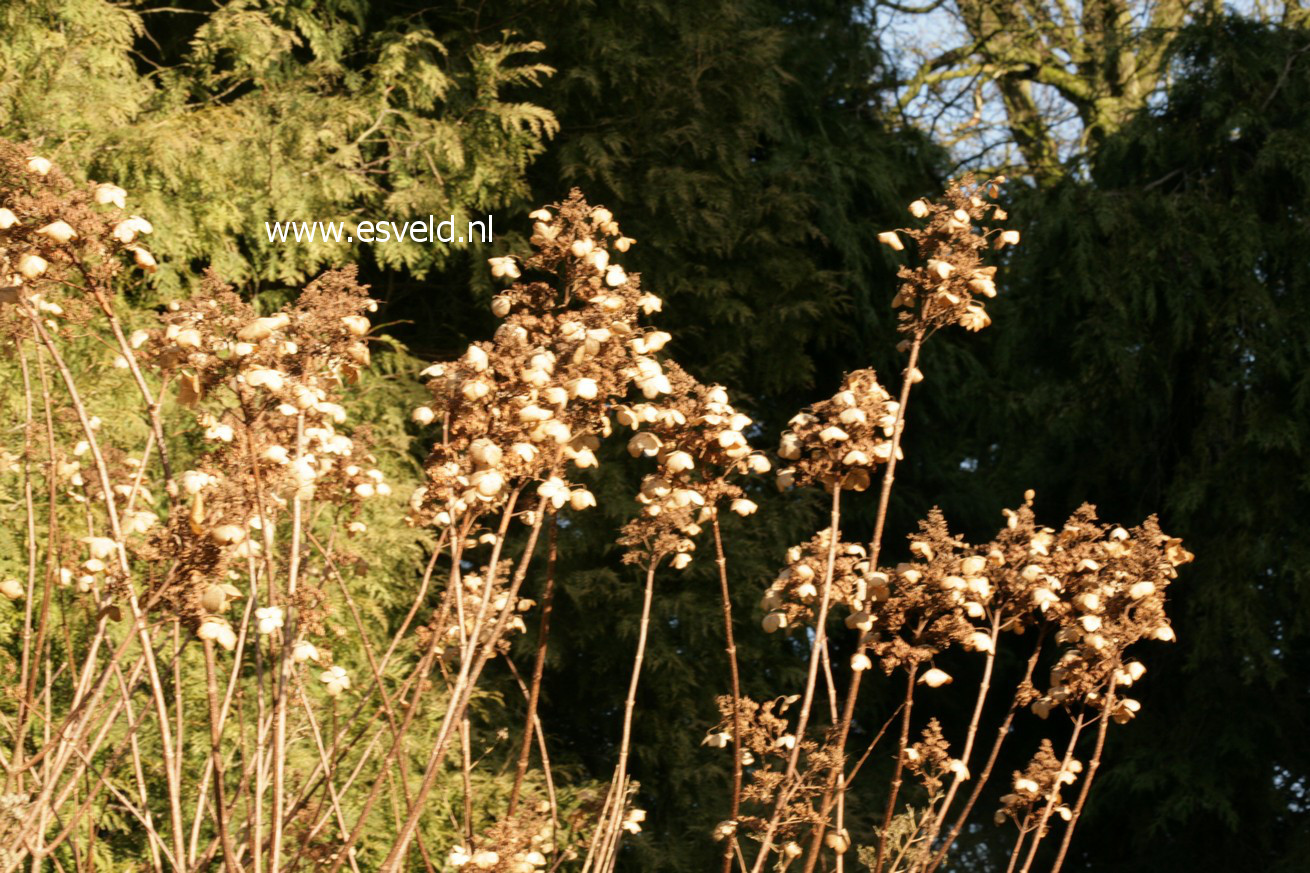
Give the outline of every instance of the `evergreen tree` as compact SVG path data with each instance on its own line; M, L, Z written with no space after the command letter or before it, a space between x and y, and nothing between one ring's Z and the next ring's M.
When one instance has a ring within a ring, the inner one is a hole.
M946 379L965 379L972 402L948 411L939 406L929 464L958 472L933 479L915 465L924 495L976 530L993 527L990 512L1026 487L1036 487L1039 508L1055 519L1087 498L1112 517L1138 517L1159 508L1165 528L1182 536L1197 556L1170 594L1180 644L1163 653L1144 682L1142 719L1116 736L1085 827L1074 843L1087 870L1300 870L1310 855L1306 786L1310 780L1307 630L1310 617L1310 502L1304 457L1310 437L1306 355L1310 347L1310 229L1305 208L1310 201L1310 33L1227 16L1187 30L1170 62L1177 77L1161 107L1134 119L1096 152L1091 179L1064 181L1013 206L1026 238L980 355L956 358Z
M32 143L68 167L81 166L93 178L115 182L134 192L133 209L153 216L162 229L154 244L162 257L161 290L175 293L207 265L249 291L298 283L320 268L360 259L362 245L348 241L270 242L265 221L349 222L380 218L404 220L434 216L480 217L524 193L524 169L556 128L552 113L532 103L505 99L502 90L538 85L551 71L534 58L542 46L494 33L484 43L449 45L440 35L366 0L225 0L219 3L112 3L107 0L37 0L0 7L0 135ZM368 255L378 263L423 273L461 246L394 241L373 246Z

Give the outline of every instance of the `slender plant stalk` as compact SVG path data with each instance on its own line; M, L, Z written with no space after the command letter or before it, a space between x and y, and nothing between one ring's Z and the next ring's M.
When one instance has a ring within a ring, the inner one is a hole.
M945 859L951 846L962 831L967 820L989 779L999 755L1001 749L1010 732L1010 728L1018 708L1018 692L1029 683L1042 650L1045 636L1045 627L1039 634L1033 651L1028 660L1025 673L1017 686L1006 714L997 730L997 734L986 762L981 772L974 778L974 786L964 806L958 815L947 837L926 869L924 873L933 873Z
M408 681L416 684L404 714L399 732L382 764L383 768L389 768L397 759L403 748L400 738L405 734L420 708L420 702L429 683L420 681L431 669L439 641L435 634ZM450 591L457 591L460 583L460 565L463 541L476 518L471 515L464 520L460 530L451 537L451 574ZM356 825L347 838L341 852L348 852L365 828L371 810L382 787L382 780L376 780L364 800ZM343 727L336 735L328 757L334 759L339 755L349 727ZM421 593L401 630L412 620L422 600ZM436 558L435 553L428 565L424 587L435 566ZM311 777L309 781L313 785L315 778L328 778L331 770L324 768L322 772ZM308 801L309 795L307 791L292 812L302 809ZM508 525L509 515L502 516L501 536ZM360 727L356 740L368 729L368 723ZM339 870L342 859L340 851L333 871ZM357 766L361 770L368 757L365 753ZM389 649L383 660L384 668L393 650ZM311 830L311 836L317 832L319 825ZM517 495L511 495L512 502ZM406 692L402 689L401 698Z
M129 585L126 594L146 663L159 721L168 792L173 854L176 859L183 859L185 850L181 803L180 769L174 755L168 709L148 631L134 591ZM61 377L81 426L95 466L112 535L117 547L115 556L124 579L129 579L131 575L123 542L111 481L95 433L72 375L41 321L29 304L24 303L29 318ZM95 659L95 652L104 636L104 621L103 617L85 661L86 669L82 681L88 681Z
M734 634L731 595L727 572L727 566L721 531L719 515L717 510L711 518L723 614L726 653L728 658L733 719L733 759L732 792L728 820L734 823L738 820L741 800L743 775L740 712L741 691L738 661ZM729 873L732 867L736 842L735 833L725 838L722 862L722 873Z
M351 616L367 659L374 682L373 688L381 699L383 710L387 717L388 725L393 737L400 737L400 729L394 707L386 690L380 667L357 604L331 555L331 551L318 541L310 531L306 529L305 538L319 553L341 592ZM405 805L406 814L413 808L408 788L408 769L405 757L397 758L398 772L394 773L388 770L385 775L394 793L398 792ZM427 866L433 866L426 845L420 835L416 835L416 842ZM326 766L326 758L321 758L320 765ZM352 856L351 863L355 863Z
M1028 816L1020 827L1018 835L1014 846L1010 854L1010 858L1006 869L1006 873L1013 873L1021 854L1021 850L1028 834L1031 830L1031 826L1030 822L1031 816Z
M590 841L582 869L582 873L591 873L595 868L596 859L606 851L608 840L608 828L612 819L611 812L618 796L617 785L617 770L611 780L610 787L606 793L602 808L597 819L597 826Z
M303 693L298 693L305 712L310 731L315 740L315 745L321 762L326 764L326 750L323 743L322 734L309 702ZM331 802L332 811L337 821L343 839L347 832L347 826L341 803L341 798L329 774L326 784ZM348 854L348 860L354 873L359 873L359 868L353 852Z
M537 714L546 660L554 593L558 538L558 516L552 514L548 529L546 575L541 607L541 615L533 671L527 697L527 709L522 743L520 748L514 781L507 806L507 816L512 818L515 814L521 791L529 764L532 740L538 721Z
M879 833L878 852L872 873L881 873L885 859L891 824L895 814L896 803L903 779L905 752L908 745L909 733L913 704L913 698L918 668L917 662L912 664L907 671L906 691L902 707L902 716L900 733L887 804Z
M463 795L463 814L462 831L465 840L471 843L473 836L473 807L471 730L468 717L466 716L460 720L461 772Z
M153 816L148 806L149 790L145 775L139 743L139 738L134 731L129 738L132 757L133 771L136 783L138 803L143 813L142 824L148 835L153 870L162 871L161 850L167 853L167 848L153 823ZM130 722L136 721L129 695L126 690L126 684L120 666L115 665L114 670L122 694L127 717Z
M546 508L546 499L542 498L534 513L534 519L528 539L507 593L505 606L499 613L484 645L478 646L484 624L484 615L490 599L490 581L485 590L455 685L451 692L451 699L425 767L425 775L415 798L415 805L380 869L385 873L393 873L399 869L418 824L424 801L435 783L456 722L463 714L482 670L494 650L494 645L503 633L515 599L521 586L538 540ZM515 492L504 515L488 567L487 580L493 579L512 509ZM347 845L357 840L363 823L362 816ZM336 873L340 866L339 858L328 873Z
M791 795L791 787L797 776L799 757L816 689L821 653L827 643L826 628L838 544L840 540L841 487L834 482L830 516L830 538L823 585L820 595L820 604L815 623L815 636L811 649L807 679L795 731L796 741L792 748L780 791L753 866L752 873L760 873L765 864L784 811Z
M963 762L966 773L970 761L984 706L989 693L999 638L999 629L1002 623L1002 615L998 612L993 617L990 636L993 648L987 652L982 676L979 686L970 722L967 728L965 741L958 759ZM965 777L963 773L957 770L954 774L941 805L934 816L926 837L927 843L930 849L941 829L960 786Z
M14 792L22 792L24 781L23 761L25 753L25 735L30 716L35 709L34 690L37 673L36 665L40 663L41 645L33 648L33 619L37 577L37 560L38 554L35 498L32 479L32 460L34 452L33 425L35 418L31 376L26 354L20 342L15 341L16 351L15 357L19 360L24 389L23 466L23 484L28 556L28 567L22 637L23 642L19 674L19 687L21 691L18 719L6 781L7 788ZM46 578L47 593L42 599L43 625L49 600L48 591L50 575L47 571ZM53 482L53 454L49 462L48 480ZM54 522L52 497L51 527ZM44 638L39 631L38 638Z
M284 645L278 650L274 706L272 831L269 865L270 873L280 873L285 809L285 767L287 747L287 714L291 676L290 645ZM289 546L286 599L284 609L287 639L294 640L296 631L295 600L299 578L304 521L304 504L297 493L291 500L292 519ZM304 411L297 414L295 461L299 462L305 452ZM270 605L277 605L276 589L270 586Z
M553 831L558 830L559 811L553 773L541 721L538 716L533 727L537 742L538 752L541 756L543 770L551 812L552 827ZM511 660L507 660L507 664L526 701L530 694L529 688ZM556 852L560 851L556 846Z
M1106 693L1105 704L1101 715L1093 754L1088 764L1076 803L1064 832L1058 852L1050 873L1058 873L1065 861L1074 832L1086 803L1092 782L1100 766L1110 719L1109 713L1113 711L1115 703L1115 686L1112 680Z
M874 530L868 548L870 567L877 570L890 500L913 380L909 376L917 367L925 333L919 329L912 338L906 368L903 374L899 402L893 427L891 451L885 466L875 515ZM834 791L838 796L838 808L844 808L843 796L850 779L843 776L845 746L848 739L864 671L852 671L837 731L835 746L835 763L828 779L820 806L819 824L815 826L806 860L805 873L813 873L818 861L827 819L834 805ZM862 654L866 647L862 637L856 651ZM844 822L839 819L835 825L840 832Z
M229 829L227 817L227 804L224 780L225 765L222 754L220 704L217 681L217 671L213 640L204 640L204 649L209 708L211 755L213 763L213 776L214 794L213 803L215 824L218 831L223 850L224 867L227 873L238 873L235 850Z
M612 843L609 850L596 865L597 873L612 873L617 862L617 853L621 835L628 781L627 768L630 751L633 719L637 694L648 638L655 576L658 560L652 558L647 567L639 625L638 642L633 662L628 690L625 699L622 732L614 782L616 792L612 809L609 831L612 836Z

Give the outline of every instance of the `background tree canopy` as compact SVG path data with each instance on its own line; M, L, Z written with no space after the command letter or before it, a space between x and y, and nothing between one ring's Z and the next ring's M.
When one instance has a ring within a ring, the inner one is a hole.
M1181 645L1154 671L1153 706L1138 728L1126 734L1096 807L1095 869L1299 869L1310 855L1306 822L1306 639L1310 592L1306 572L1307 311L1310 174L1310 40L1304 30L1282 29L1237 18L1222 18L1185 32L1175 48L1176 80L1159 109L1138 115L1095 153L1090 180L1069 180L1015 203L1031 245L1014 264L1012 296L998 310L999 329L966 383L981 399L982 416L965 427L973 447L958 450L979 459L975 497L1032 484L1058 514L1087 496L1111 515L1139 515L1154 507L1201 555L1176 594Z
M210 265L251 290L298 282L323 266L359 258L359 245L320 242L292 247L268 242L265 220L354 221L383 214L480 216L525 194L524 168L557 127L549 109L503 98L504 90L537 83L552 72L535 58L542 46L497 33L477 44L450 45L420 22L399 17L383 5L349 0L150 4L118 4L95 0L8 3L0 13L0 129L38 145L66 163L83 165L91 178L111 178L137 192L139 207L168 229L155 244L169 262L161 272L160 290L174 292L191 282L198 265ZM442 248L395 242L374 247L369 254L379 263L424 273L450 254Z
M399 341L429 360L448 358L493 327L484 258L523 247L527 211L578 188L612 210L638 242L627 262L666 300L678 359L703 381L727 384L770 442L797 408L832 391L845 369L897 367L891 306L897 258L876 244L875 233L904 223L904 205L958 171L962 150L938 129L906 121L908 90L953 80L942 71L990 65L1001 114L981 115L1014 141L1012 209L1027 243L1005 261L993 328L967 341L943 337L929 353L889 524L892 561L915 520L936 504L965 536L989 536L1026 488L1036 488L1039 516L1052 523L1088 499L1107 517L1140 519L1154 510L1197 556L1170 595L1181 645L1155 655L1141 719L1112 737L1113 748L1074 850L1082 870L1304 870L1310 862L1310 481L1305 454L1310 443L1310 30L1295 6L1261 17L1220 14L1209 4L1153 4L1153 26L1136 30L1128 5L1082 3L1075 23L1064 4L956 4L971 43L916 66L883 53L884 10L851 0L498 0L448 3L288 0L170 1L36 0L0 6L0 136L30 142L92 179L113 179L159 224L160 271L142 309L185 289L209 264L248 295L281 291L325 266L359 260L399 344L381 360L388 374L417 369ZM716 584L710 564L660 584L632 764L651 818L622 869L705 871L718 855L704 824L722 818L727 768L698 744L718 717L711 697L726 690ZM606 515L560 530L559 603L541 711L557 766L606 780L620 712L630 659L640 590L608 538L634 485L610 472L596 488ZM271 245L263 234L264 220L347 220L491 212L505 235L487 247ZM758 599L788 546L812 534L820 506L770 492L755 493L762 521L728 536L739 624L759 622ZM773 688L803 668L803 651L745 634L745 690ZM375 394L374 420L399 469L420 457L395 393ZM517 688L508 677L477 711L478 734L521 724ZM1047 85L1075 104L1084 130L1074 137L1040 96ZM992 831L972 832L961 869L992 869ZM884 696L875 690L857 716L857 733L871 733ZM531 670L532 632L514 653L521 670ZM404 569L388 570L386 585L409 585ZM978 37L999 27L1003 45Z

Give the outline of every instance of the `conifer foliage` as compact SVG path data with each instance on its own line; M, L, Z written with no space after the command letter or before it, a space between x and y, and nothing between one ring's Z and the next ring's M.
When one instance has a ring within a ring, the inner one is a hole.
M980 404L949 419L990 451L946 437L938 451L977 460L976 472L940 477L940 488L964 506L1029 485L1062 509L1096 493L1103 509L1123 516L1158 509L1198 555L1172 613L1185 645L1166 654L1156 670L1160 701L1124 739L1119 765L1111 767L1089 821L1088 862L1129 870L1297 869L1307 856L1306 791L1310 770L1301 726L1307 721L1305 638L1310 601L1305 559L1307 490L1300 471L1307 432L1306 371L1310 185L1305 144L1310 133L1310 38L1303 26L1282 27L1222 16L1186 31L1171 62L1177 79L1159 110L1139 117L1098 150L1091 177L1017 199L1015 208L1026 242L997 315L1015 326L958 372ZM985 508L970 514L969 528L985 524Z
M441 36L361 0L309 4L290 0L229 0L216 4L122 4L99 0L41 0L6 4L0 12L0 135L35 144L72 171L115 180L137 192L138 205L166 229L157 246L167 258L160 285L172 293L192 283L193 265L209 266L251 291L301 282L321 267L360 259L360 243L321 240L293 245L268 240L264 221L357 221L385 216L481 217L523 194L523 169L558 128L551 112L531 102L503 97L505 89L532 89L553 72L535 59L542 45L496 33L476 44L446 45ZM453 246L394 241L371 247L379 264L423 273L446 260Z

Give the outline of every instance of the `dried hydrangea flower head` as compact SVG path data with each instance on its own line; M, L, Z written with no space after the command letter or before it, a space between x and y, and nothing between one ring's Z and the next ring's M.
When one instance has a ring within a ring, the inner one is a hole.
M7 142L0 142L0 190L6 192L0 206L0 303L25 301L56 329L63 323L85 322L114 292L116 278L130 262L149 273L158 265L140 239L154 231L148 220L125 212L126 192L114 185L76 184L44 157L32 155L26 148Z
M1064 786L1074 784L1083 769L1083 764L1072 756L1065 762L1055 754L1050 739L1042 739L1037 752L1023 771L1013 771L1010 791L1000 797L1000 806L994 815L994 822L999 825L1008 819L1024 829L1036 826L1044 808L1050 806L1052 813L1069 822L1073 812L1063 801L1061 793Z
M536 605L532 599L512 595L511 566L499 560L495 565L485 564L475 573L463 573L429 623L417 629L416 640L419 650L424 651L434 644L444 662L457 664L463 652L474 650L474 646L487 647L495 654L505 654L509 650L512 635L526 632L526 625L522 616ZM476 621L480 608L485 601L496 614L508 611L507 621L499 631L492 623ZM466 548L460 556L465 558L470 550Z
M809 541L789 549L786 554L786 564L764 593L760 604L766 613L762 624L768 633L812 623L827 570L830 550L835 552L830 598L831 604L844 606L848 613L846 623L848 627L869 629L871 610L890 595L887 573L873 570L865 546L854 543L837 543L834 551L830 529L824 529Z
M311 283L293 303L265 317L211 274L193 299L169 305L161 327L132 337L141 357L177 385L179 404L191 408L205 447L193 469L182 472L172 486L175 500L188 511L174 514L149 542L148 557L173 559L178 563L160 603L196 622L222 611L210 608L231 599L218 597L214 590L233 562L242 567L248 558L262 555L279 519L285 516L292 499L336 506L345 518L354 517L365 500L390 494L390 487L369 450L367 432L346 430L347 414L341 403L344 389L368 363L368 313L376 307L350 269L328 273ZM298 592L301 626L314 626L319 597L308 582Z
M708 483L724 475L767 472L769 461L759 452L751 449L744 432L753 426L752 420L731 405L726 389L720 386L704 386L671 360L662 364L669 391L659 402L640 402L616 407L616 420L639 433L629 441L629 453L635 456L655 457L661 465L668 465L670 456L678 451L688 456L677 460L670 472Z
M955 323L973 332L988 326L991 322L982 299L996 296L995 267L983 265L982 255L990 245L998 248L1019 243L1018 231L1001 229L987 223L1003 221L1006 213L995 201L1004 177L979 184L969 175L960 180L952 180L941 202L918 199L909 206L912 216L924 222L920 226L881 233L878 239L896 251L904 249L901 234L914 241L920 264L914 267L902 266L897 273L902 282L892 305L898 309L902 332L926 334Z
M620 543L630 548L626 560L642 563L671 554L673 567L680 569L689 565L701 527L725 504L738 515L751 516L758 507L731 478L742 475L767 472L771 465L762 453L752 450L743 432L752 426L751 418L735 410L722 386L703 386L674 362L662 363L670 391L659 399L617 406L615 420L637 432L628 441L628 451L634 458L653 457L658 470L644 477L636 500L643 507L640 516L625 526Z
M414 522L447 526L469 513L479 514L502 505L510 495L539 479L537 494L553 508L585 508L595 502L564 476L567 462L578 468L596 467L598 441L610 433L609 406L624 399L635 384L650 400L668 392L668 382L653 355L667 340L667 335L640 325L640 320L661 307L659 299L640 290L640 279L612 261L610 251L625 251L632 241L622 236L608 209L590 207L576 189L565 202L534 212L533 254L525 258L491 258L492 275L514 282L492 300L493 313L504 320L490 342L476 342L456 361L433 365L425 371L433 400L414 417L440 427L442 432L425 465L428 482L413 499Z
M785 845L801 837L808 828L821 819L813 803L823 792L825 774L836 759L830 747L807 737L798 738L789 717L789 711L800 699L800 695L789 695L758 703L748 697L742 697L734 714L732 697L722 696L716 698L722 721L705 737L704 744L731 751L733 726L740 723L743 764L750 768L741 799L748 809L736 821L720 823L715 829L716 838L727 838L740 831L757 838L768 826L768 816L750 810L770 810L785 786L787 793L786 811L777 842L779 852L786 855ZM785 777L788 761L798 746L801 764L796 777L789 781Z
M642 513L625 524L617 541L625 549L623 563L649 567L667 558L674 569L684 569L690 565L696 546L693 538L700 533L705 501L698 489L674 486L652 486L651 482L660 481L663 477L654 475L647 477L639 497L647 501ZM647 514L650 509L658 510L655 515Z
M552 806L547 802L525 804L514 817L502 819L489 826L470 844L453 846L447 853L447 861L451 867L463 870L488 871L495 873L543 873L560 850L556 843L556 831L550 815Z
M1127 657L1128 648L1143 640L1172 641L1175 637L1165 612L1166 591L1180 567L1192 558L1179 541L1162 532L1154 516L1132 529L1099 523L1091 506L1081 507L1058 533L1043 530L1030 540L1028 561L1018 573L1030 581L1030 595L1034 609L1059 626L1054 639L1062 651L1050 674L1048 690L1031 702L1033 711L1044 717L1055 708L1081 702L1098 709L1110 706L1112 718L1120 724L1132 719L1141 706L1136 700L1115 694L1115 689L1130 686L1145 673L1144 665Z
M912 560L882 572L889 580L889 594L875 603L854 627L868 634L863 639L888 673L900 666L917 667L956 644L978 649L991 648L976 637L991 598L993 592L975 551L949 532L941 512L935 508L921 524L919 532L909 537ZM951 676L934 667L921 676L922 683L934 688L951 682Z
M975 547L949 531L942 513L934 509L909 539L910 559L891 570L873 570L862 547L835 543L829 530L788 552L786 567L763 598L765 631L791 628L813 620L813 608L831 571L830 602L847 608L846 627L858 632L858 645L849 665L855 675L870 669L876 657L888 675L899 667L909 672L913 689L939 689L952 684L954 677L933 662L950 647L995 656L1004 633L1020 634L1042 624L1060 648L1051 670L1050 689L1043 695L1025 678L1016 694L1016 705L1029 705L1042 718L1058 707L1084 707L1105 723L1126 723L1141 707L1137 701L1115 693L1138 680L1147 668L1139 661L1126 659L1126 648L1142 639L1172 639L1164 609L1164 593L1179 566L1192 558L1179 541L1161 532L1154 517L1132 529L1098 523L1093 507L1082 506L1059 531L1037 524L1031 490L1018 510L1005 510L1006 524L993 541ZM1041 828L1052 813L1067 818L1077 815L1058 799L1059 786L1072 781L1080 765L1061 766L1047 746L1025 773L1015 775L1020 790L1007 798L998 819L1013 816L1027 829L1036 799L1043 803ZM931 800L951 781L950 798L958 784L971 778L968 761L952 758L939 724L931 719L921 742L901 745L900 764L919 779ZM733 735L726 719L710 737L711 745L726 745ZM779 797L782 774L774 774L771 796ZM779 838L781 818L775 812L770 833ZM845 846L837 831L836 843L834 852ZM811 819L824 815L811 809Z
M890 596L879 602L867 620L873 648L888 669L910 661L923 661L952 644L983 653L993 651L998 641L989 634L993 619L999 631L1021 632L1044 621L1055 625L1057 642L1070 648L1058 672L1063 679L1077 677L1076 683L1057 688L1058 701L1047 696L1034 705L1039 713L1101 687L1115 673L1121 685L1131 683L1142 667L1127 671L1121 663L1126 647L1143 639L1173 639L1164 608L1164 594L1178 567L1192 558L1177 540L1161 532L1154 517L1132 529L1098 523L1092 506L1080 507L1059 532L1037 524L1032 507L1033 495L1030 491L1020 509L1004 511L1008 522L991 543L972 547L950 534L939 511L934 510L910 539L911 560L890 571Z
M954 774L961 773L968 779L967 769L962 762L949 754L950 745L945 737L939 720L935 717L930 719L922 731L922 739L906 748L903 756L905 769L919 779L930 799L936 797L942 789L944 780Z
M892 438L896 424L898 404L878 382L873 370L854 371L846 376L839 391L832 397L815 404L793 417L781 437L778 454L789 466L778 469L778 485L782 489L819 482L829 491L836 485L845 490L863 491L869 487L873 468L891 458L893 451Z

